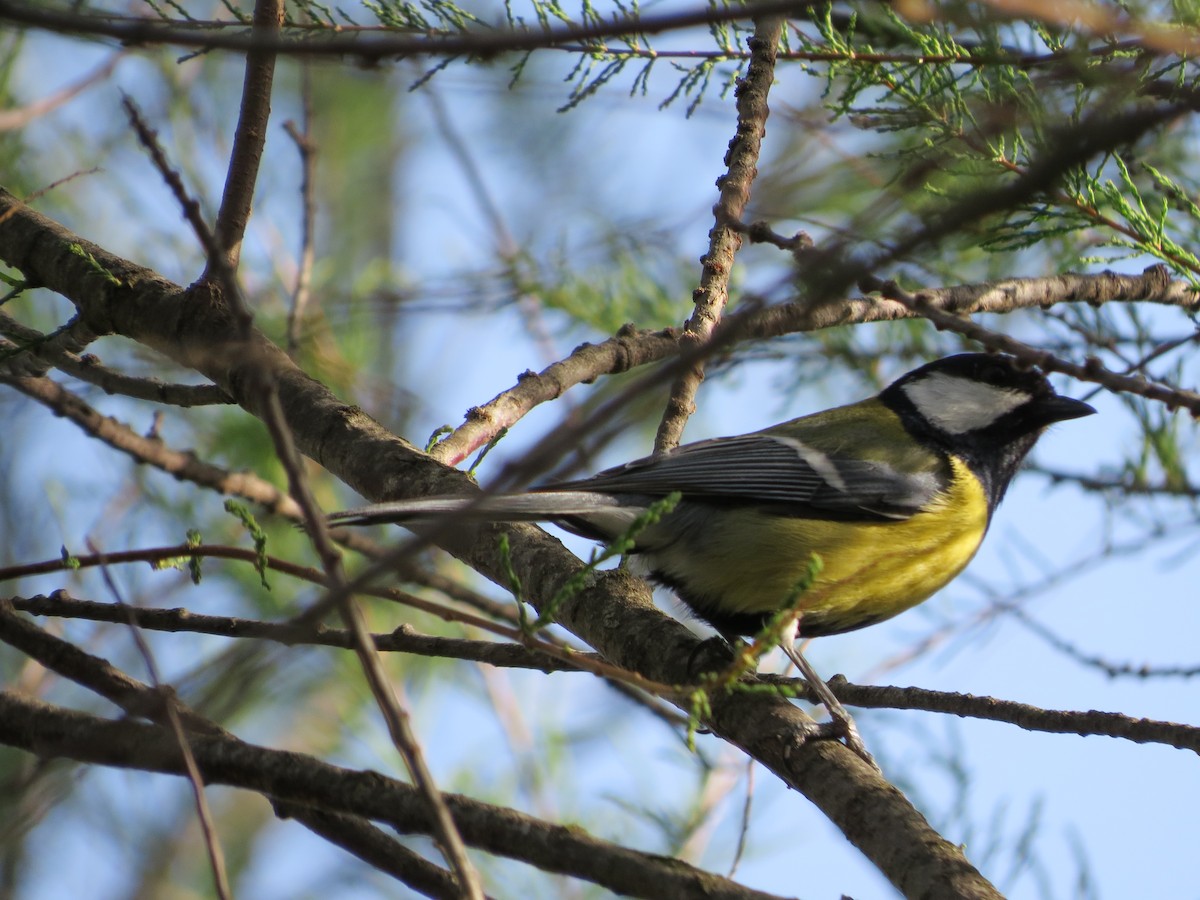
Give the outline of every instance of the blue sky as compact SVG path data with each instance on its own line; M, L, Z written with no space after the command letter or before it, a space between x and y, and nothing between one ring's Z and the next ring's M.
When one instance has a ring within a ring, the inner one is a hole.
M975 832L951 824L944 833L966 843L967 855L982 864L989 854L989 838L1015 843L1032 809L1041 809L1036 841L1052 897L1073 895L1076 846L1081 846L1099 897L1196 896L1189 860L1196 838L1195 807L1199 788L1194 758L1177 750L1110 739L1029 733L1010 726L912 712L861 713L859 723L867 743L930 813L942 814L956 793L938 751L961 761L969 782L964 816ZM732 103L711 97L699 115L687 120L681 108L657 111L658 96L628 99L616 86L567 116L587 118L571 135L553 111L566 89L547 77L520 103L520 126L496 139L474 125L492 117L505 77L455 68L434 82L456 121L480 141L474 148L486 181L519 237L555 221L564 241L583 249L593 232L587 193L599 207L616 207L632 221L654 221L674 231L681 250L699 258L710 223L714 179L733 128ZM1089 556L1106 533L1105 511L1095 500L1026 473L1009 493L983 549L965 576L921 608L869 630L816 642L808 653L816 668L854 679L1016 699L1049 708L1123 711L1132 716L1196 722L1195 693L1185 679L1112 679L1063 657L1018 622L1004 617L957 635L941 647L884 673L880 662L902 655L941 621L981 607L976 581L1001 588L1037 580L1033 550L1051 565ZM1029 614L1085 651L1114 661L1193 664L1199 627L1195 527L1176 511L1179 536L1145 553L1097 565L1093 571L1041 594L1028 607ZM600 831L631 843L652 833L617 797L636 796L669 807L696 779L695 763L663 728L626 709L586 676L503 676L530 718L546 717L580 732L611 728L611 734L560 750L576 763L572 794L587 797L589 815L601 809ZM161 108L148 66L135 60L122 63L115 82L93 90L35 127L47 142L47 180L99 162L104 169L65 188L86 208L118 196L93 219L66 223L114 251L188 281L196 273L187 260L173 263L159 251L173 244L190 247L190 238L129 137L93 161L85 150L50 147L63 130L88 132L96 104L114 110L122 87L153 117ZM397 374L430 373L409 435L418 441L548 360L510 309L505 317L431 313L412 320L409 347ZM808 897L888 897L892 891L806 800L760 770L755 777L751 848L738 876L755 887ZM403 93L410 77L389 75L414 150L398 173L408 209L421 211L420 227L398 229L397 263L416 280L450 276L484 261L492 233L434 129L426 104ZM734 377L710 379L702 388L688 440L752 429L862 395L861 385L824 384L820 390L785 390L791 370L784 363L749 364ZM46 452L20 460L23 480L35 493L71 498L60 535L48 535L39 558L57 555L59 543L77 544L102 515L108 497L89 502L72 489L72 476L114 472L114 483L127 461L105 448L93 447L68 425L37 409L24 422ZM280 88L263 191L247 252L249 265L296 247L294 154L277 124L295 115L294 99ZM463 715L447 719L439 695L416 693L416 724L432 749L439 778L453 786L465 767L479 766L480 725L491 708L478 684L456 694ZM1034 454L1040 463L1073 471L1119 462L1133 425L1120 405L1104 395L1093 401L1101 415L1054 428ZM245 897L293 897L319 877L323 852L293 824L278 825L262 851ZM73 853L57 854L28 897L77 896L82 885L119 897L121 858L86 852L91 831L63 822L54 837ZM36 37L20 68L20 88L31 100L66 82L105 55L97 50L64 60L66 44ZM514 159L523 146L559 134L585 188L570 196L547 196ZM183 782L117 772L87 779L130 804L130 816L144 814L160 796L185 797ZM479 473L482 482L552 425L561 414L540 409L517 428ZM721 871L728 863L744 785L729 793L705 866ZM378 722L368 723L350 761L396 774L400 772ZM615 446L600 465L643 454L646 431ZM158 233L113 226L131 210ZM578 334L553 334L554 355L567 355ZM1038 879L1015 881L1012 896L1038 896ZM229 132L233 109L199 110ZM134 530L127 535L133 546L161 543L164 537ZM488 760L499 780L519 754ZM214 157L206 196L216 198L220 158ZM712 757L735 757L711 738L701 748ZM763 167L775 164L769 124ZM167 127L162 132L171 147L186 138ZM1061 380L1060 390L1079 397L1085 389ZM381 891L379 881L358 887L362 897ZM121 402L96 400L104 409L121 415ZM689 297L680 296L679 320L689 313ZM59 586L48 578L21 591Z

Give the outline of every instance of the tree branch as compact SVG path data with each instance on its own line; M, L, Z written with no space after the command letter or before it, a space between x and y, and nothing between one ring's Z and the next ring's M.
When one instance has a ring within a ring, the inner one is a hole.
M523 52L560 45L640 34L649 34L777 15L802 15L813 5L795 0L771 0L728 7L710 7L660 15L617 17L581 25L513 30L494 29L431 37L406 34L395 28L385 38L357 31L320 40L303 33L299 36L209 33L150 18L78 15L7 0L0 0L0 20L61 33L110 37L130 45L170 45L207 50L226 50L242 53L261 51L281 55L319 57L347 57L372 66L388 58L435 56L450 58L465 55L487 58L503 53Z
M866 708L911 709L1014 724L1028 731L1085 736L1097 735L1124 739L1137 743L1157 743L1200 753L1200 727L1166 721L1132 717L1119 713L1094 710L1082 711L1047 709L1015 701L911 687L864 685L851 684L838 676L830 680L830 686L839 700L851 705ZM796 679L780 679L779 683L804 691L804 685ZM775 678L765 678L769 682L776 682Z
M229 471L201 460L191 453L172 449L159 439L141 435L115 418L104 416L76 395L49 378L13 377L0 376L0 381L13 387L42 404L56 415L61 416L76 424L84 432L132 458L136 463L152 465L179 479L188 481L226 495L242 497L260 504L266 509L294 519L299 515L298 507L290 497L270 483L253 474Z
M20 324L6 314L0 313L0 332L13 338L14 342L0 341L0 370L8 374L24 376L42 376L52 367L87 383L95 385L108 393L185 408L232 403L231 398L214 385L169 384L155 377L143 378L130 376L107 367L91 354L81 356L58 345L56 337L65 330L60 329L50 336Z
M709 234L709 248L703 257L700 284L693 296L694 310L684 327L680 340L685 348L705 343L711 336L721 319L728 302L729 285L736 255L742 244L739 223L749 202L769 113L768 97L775 80L775 62L785 20L780 17L764 17L757 20L754 36L750 40L751 59L744 77L736 87L737 127L725 157L727 171L716 181L720 192L714 211L715 223ZM687 420L695 409L695 396L704 377L704 358L700 357L676 376L655 440L655 453L673 450L679 443Z
M249 218L269 120L276 54L269 50L256 48L247 54L240 110L228 166L224 191L213 231L216 252L223 254L219 265L211 258L203 277L207 279L217 278L220 267L235 272L240 258L240 249ZM256 42L277 37L283 21L284 7L282 0L255 0L252 37Z
M579 828L551 825L525 814L448 793L445 797L461 833L475 847L534 865L541 869L587 879L620 894L651 898L674 897L701 900L775 900L774 896L750 889L669 858L637 852L589 836ZM303 754L258 747L227 735L195 735L189 745L206 781L238 787L304 806L379 820L404 833L430 834L432 830L428 807L415 788L371 771L359 772L328 765ZM176 775L184 773L179 747L163 728L130 721L110 721L31 700L6 690L0 692L0 742L43 757L63 757L88 763Z

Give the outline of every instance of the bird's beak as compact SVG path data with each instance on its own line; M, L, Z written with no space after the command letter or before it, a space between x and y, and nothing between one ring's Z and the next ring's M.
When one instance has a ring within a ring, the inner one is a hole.
M1037 401L1037 416L1046 425L1062 421L1089 416L1097 412L1092 406L1085 402L1072 398L1058 395L1054 395Z

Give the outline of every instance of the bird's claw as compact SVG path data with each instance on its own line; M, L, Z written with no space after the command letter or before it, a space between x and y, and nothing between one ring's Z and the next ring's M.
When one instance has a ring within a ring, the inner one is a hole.
M843 742L847 748L853 752L878 773L882 775L882 770L866 747L852 719L847 715L841 715L836 712L831 711L831 721L823 723L818 723L811 736L820 740L833 740Z

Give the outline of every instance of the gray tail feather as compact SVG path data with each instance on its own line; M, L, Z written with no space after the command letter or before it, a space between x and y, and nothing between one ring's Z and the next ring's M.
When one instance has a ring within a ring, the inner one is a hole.
M435 521L455 517L476 521L546 521L574 515L587 515L628 506L628 502L612 495L581 491L554 492L467 497L457 496L431 497L377 504L333 513L326 518L330 525L351 526L387 523L409 523Z

